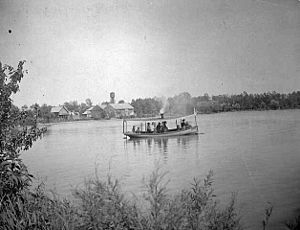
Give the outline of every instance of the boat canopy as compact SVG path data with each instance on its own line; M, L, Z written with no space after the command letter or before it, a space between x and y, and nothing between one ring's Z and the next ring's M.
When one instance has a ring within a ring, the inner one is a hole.
M157 117L141 118L134 118L122 119L125 121L154 121L171 120L182 119L186 118L193 117L196 115L194 114L190 115L184 116L172 116L166 117L160 118L162 117Z

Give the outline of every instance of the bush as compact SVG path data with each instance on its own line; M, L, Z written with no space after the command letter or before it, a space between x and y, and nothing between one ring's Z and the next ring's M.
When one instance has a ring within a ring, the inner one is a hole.
M0 229L74 229L78 224L76 219L77 215L76 213L77 209L67 200L60 200L56 197L50 198L50 196L46 195L44 188L39 186L38 188L33 191L24 191L22 196L16 196L6 200L2 208L1 217L1 225Z
M54 194L51 199L46 193L42 185L33 191L25 191L23 195L6 200L2 207L1 217L3 229L136 229L155 230L182 229L242 229L239 222L239 218L235 210L235 196L233 196L226 208L221 209L215 200L212 187L212 173L211 171L201 184L199 179L194 179L191 188L173 196L167 194L167 184L164 179L165 175L157 169L151 175L146 184L146 191L143 196L142 204L144 208L138 208L138 204L132 200L127 200L121 190L118 180L113 180L110 175L105 182L97 178L86 181L84 188L75 190L74 195L75 200L73 204L70 201L58 199Z
M97 177L93 180L86 181L84 189L74 191L74 195L78 202L78 207L80 223L79 227L85 229L141 229L141 226L139 222L139 216L138 211L135 205L125 199L123 194L120 191L118 180L112 180L112 176L108 176L107 181L102 181Z
M235 197L234 195L228 205L222 210L214 199L212 184L212 172L210 172L202 184L199 179L194 179L194 182L189 190L182 190L181 193L174 196L167 194L167 182L164 181L165 174L156 169L149 178L146 184L146 191L143 197L143 208L136 208L139 206L135 202L126 200L120 189L118 181L112 180L110 175L105 183L97 178L86 182L84 189L76 190L74 194L79 204L78 209L80 214L78 217L81 223L80 227L87 229L153 229L157 230L180 229L241 229L239 218L235 210Z

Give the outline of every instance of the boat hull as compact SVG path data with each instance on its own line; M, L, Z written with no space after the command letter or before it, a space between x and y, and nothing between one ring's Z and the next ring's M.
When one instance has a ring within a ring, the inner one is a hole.
M131 138L150 138L165 137L169 137L186 135L190 135L197 134L198 132L198 127L196 126L188 129L182 130L178 130L161 133L142 133L126 132L123 134Z

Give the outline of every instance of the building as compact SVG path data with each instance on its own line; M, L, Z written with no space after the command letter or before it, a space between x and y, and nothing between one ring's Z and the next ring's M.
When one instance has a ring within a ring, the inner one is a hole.
M82 114L84 117L96 119L101 119L105 117L106 115L105 111L98 105L94 106L93 106L88 109Z
M122 103L118 104L109 104L105 107L105 111L109 117L113 117L120 118L134 116L134 108L128 103Z
M54 106L56 107L52 107L50 112L56 117L54 118L67 119L68 119L70 115L70 113L66 107L64 106Z

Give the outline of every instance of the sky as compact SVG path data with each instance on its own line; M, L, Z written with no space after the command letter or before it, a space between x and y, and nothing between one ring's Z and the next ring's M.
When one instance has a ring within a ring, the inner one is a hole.
M115 92L117 101L122 99L129 102L133 99L158 96L173 96L182 92L189 92L193 97L205 94L214 95L240 93L244 91L255 93L274 91L285 93L300 90L300 0L171 0L165 1L137 0L127 1L113 0L109 1L95 0L80 1L76 0L63 1L59 0L0 0L0 62L17 67L18 60L26 60L25 68L29 71L20 84L20 92L13 98L16 105L30 105L34 103L56 105L75 100L83 103L87 97L95 104L109 100L109 92Z

